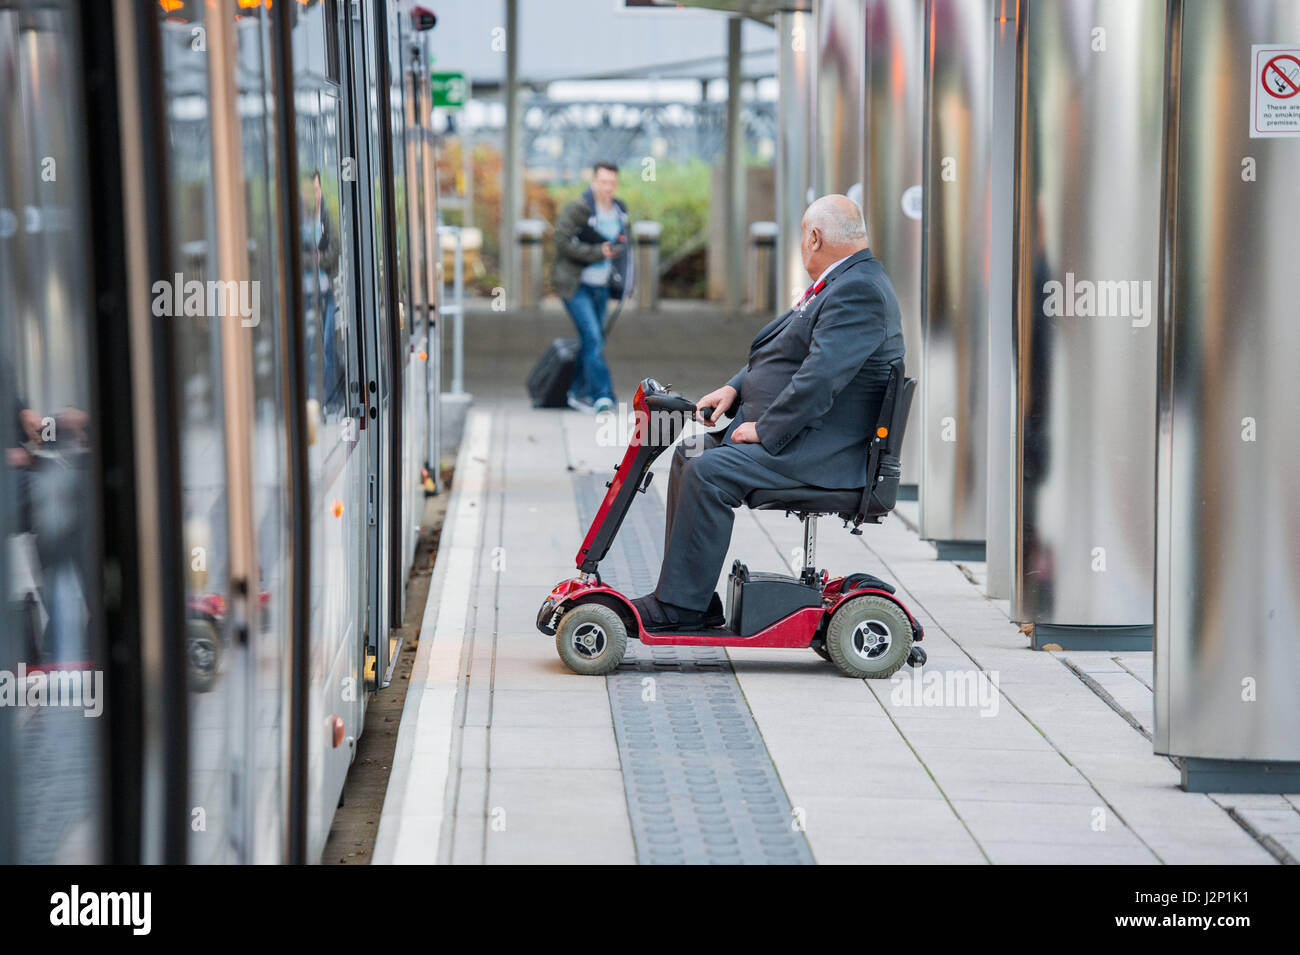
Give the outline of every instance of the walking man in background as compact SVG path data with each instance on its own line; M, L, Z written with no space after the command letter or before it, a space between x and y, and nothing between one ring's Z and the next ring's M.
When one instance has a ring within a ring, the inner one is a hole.
M582 346L567 400L571 408L597 414L612 409L615 403L612 381L604 355L604 319L609 298L622 298L627 279L629 219L626 205L614 195L618 182L618 169L611 162L596 162L591 183L580 198L569 202L561 212L555 228L556 252L551 279L578 331Z

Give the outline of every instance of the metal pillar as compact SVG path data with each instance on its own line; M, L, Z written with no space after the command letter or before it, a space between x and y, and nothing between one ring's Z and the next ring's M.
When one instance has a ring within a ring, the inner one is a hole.
M989 162L990 179L989 266L988 305L986 451L986 593L990 598L1005 599L1011 597L1013 576L1012 543L1014 522L1013 495L1015 414L1012 383L1016 372L1012 345L1014 148L1016 99L1016 54L1019 0L998 0L994 3Z
M924 391L926 375L922 367L922 311L921 307L922 215L921 199L925 65L924 58L925 0L867 0L865 18L864 125L862 147L865 179L862 200L871 248L886 267L900 303L908 374L918 379ZM902 456L901 498L915 498L923 466L923 428L914 426L905 433Z
M1015 319L1017 428L1017 512L1013 620L1033 622L1033 646L1056 644L1066 648L1119 649L1151 645L1154 538L1155 396L1155 293L1158 269L1165 0L1037 0L1021 5L1020 96L1017 147Z
M726 118L726 135L724 216L726 232L726 266L725 303L728 311L738 311L743 303L744 249L744 209L745 175L743 150L744 142L741 115L742 76L741 69L741 33L743 21L739 16L728 19L727 42L727 74L728 88Z
M926 230L922 287L924 339L921 428L920 535L935 544L940 559L983 560L986 496L987 341L990 141L991 27L994 0L931 0L927 6L924 196Z
M861 192L865 179L864 138L865 120L864 80L866 60L865 3L861 0L819 0L816 9L818 44L817 96L817 173L814 181L818 195L834 193L850 194L861 203Z
M1154 751L1183 757L1184 789L1221 792L1296 792L1300 786L1300 602L1300 501L1300 438L1293 419L1300 401L1294 255L1277 237L1293 229L1300 202L1300 122L1270 128L1268 119L1294 103L1300 39L1300 6L1235 0L1170 3L1170 68L1167 78L1161 305L1159 319Z
M501 280L506 290L506 302L518 302L520 281L517 252L514 240L516 223L522 212L522 126L518 84L518 61L520 37L518 0L505 0L506 42L506 65L503 95L506 115L505 119L502 191L502 209L500 237Z
M777 15L778 75L780 94L777 106L776 189L777 263L775 312L783 311L796 301L808 283L800 255L801 219L810 199L816 140L814 120L816 113L816 49L815 24L812 14L804 12L782 12Z

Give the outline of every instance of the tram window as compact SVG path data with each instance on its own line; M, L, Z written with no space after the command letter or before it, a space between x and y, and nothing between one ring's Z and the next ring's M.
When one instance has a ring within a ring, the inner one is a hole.
M339 17L337 0L322 0L325 16L326 72L327 77L336 82L341 82L341 75L339 53L338 21Z

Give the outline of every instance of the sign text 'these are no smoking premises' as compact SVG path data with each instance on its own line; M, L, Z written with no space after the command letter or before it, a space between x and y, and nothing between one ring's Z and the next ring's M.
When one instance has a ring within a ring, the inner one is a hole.
M1300 44L1289 46L1270 44L1252 45L1251 138L1300 137Z

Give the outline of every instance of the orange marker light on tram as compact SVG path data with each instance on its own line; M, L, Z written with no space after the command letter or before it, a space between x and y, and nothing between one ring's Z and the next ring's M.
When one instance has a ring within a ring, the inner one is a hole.
M337 518L341 517L344 511L344 506L342 500L335 500L332 505L331 510L334 517Z
M878 427L876 434L878 438L883 438L887 437L889 432L887 427L880 426L882 427Z

